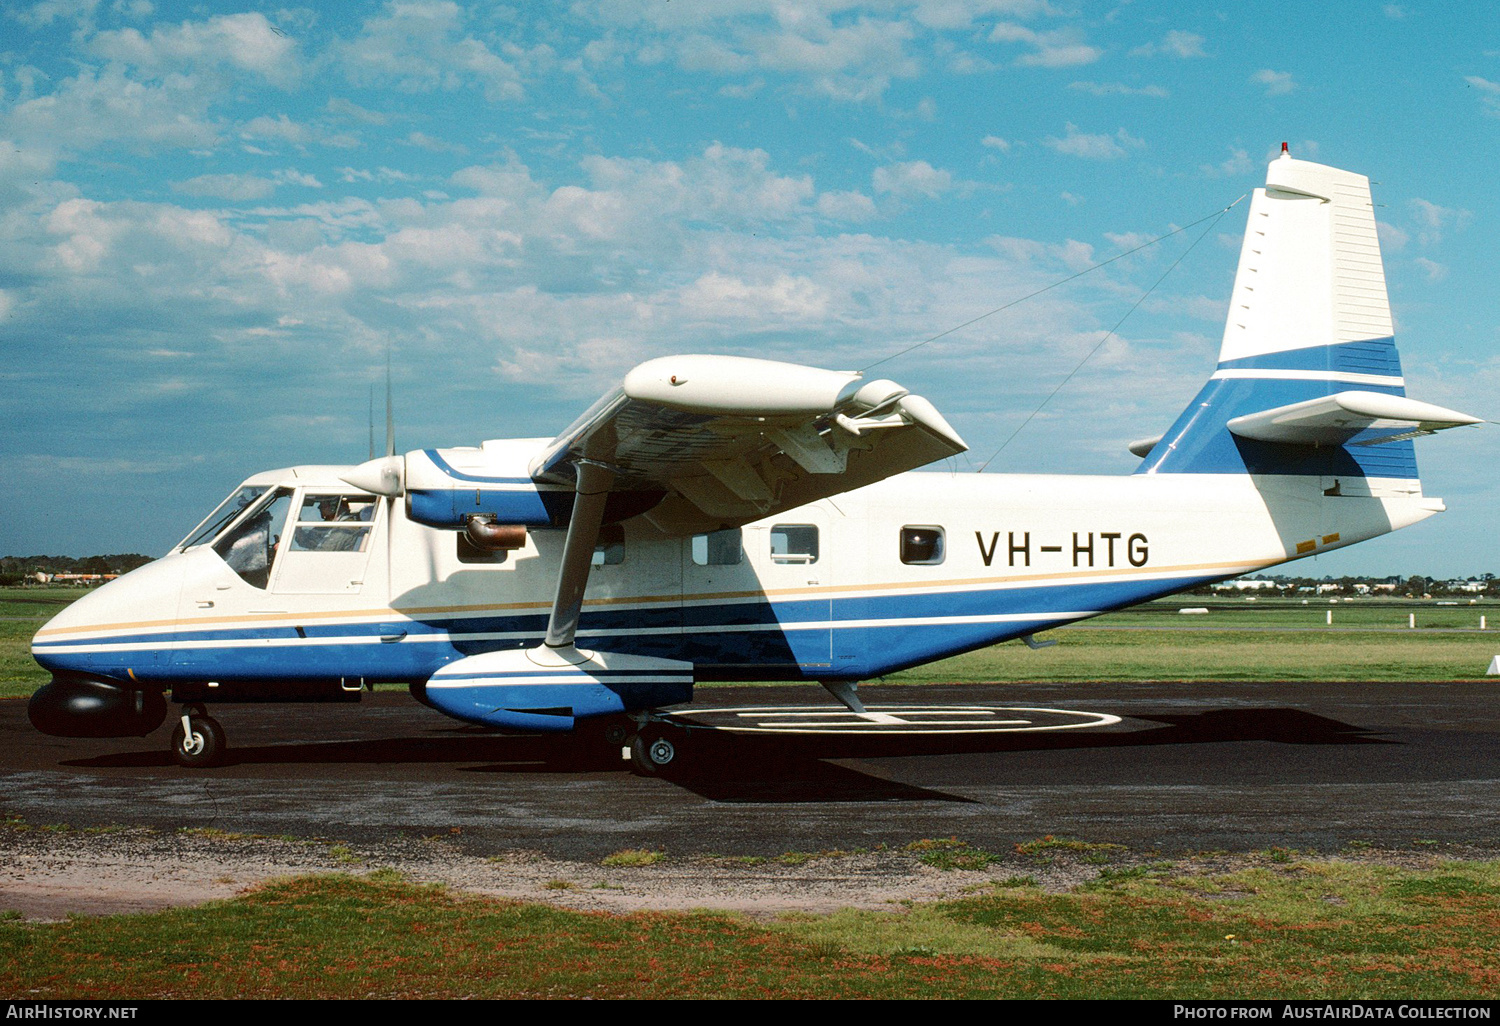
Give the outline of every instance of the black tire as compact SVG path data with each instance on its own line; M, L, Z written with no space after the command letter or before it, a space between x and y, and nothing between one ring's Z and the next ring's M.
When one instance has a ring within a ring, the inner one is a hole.
M601 734L603 743L611 748L618 749L631 742L634 725L627 719L621 718L615 720L607 721L601 725Z
M678 768L680 756L677 744L663 736L642 736L638 735L630 741L632 767L638 774L648 776L665 775Z
M211 717L205 715L191 717L193 735L191 744L179 718L173 733L172 749L173 757L179 765L189 768L204 768L219 765L227 748L223 728Z

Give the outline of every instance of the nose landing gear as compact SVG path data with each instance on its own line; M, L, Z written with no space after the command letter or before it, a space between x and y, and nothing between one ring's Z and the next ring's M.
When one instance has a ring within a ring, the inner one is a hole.
M217 721L208 715L202 706L195 703L183 707L181 718L173 732L172 753L175 760L179 765L189 768L202 768L216 766L221 762L227 747L223 729Z
M678 756L677 745L665 736L650 736L638 735L631 739L630 746L632 769L640 775L649 776L661 775L670 772Z

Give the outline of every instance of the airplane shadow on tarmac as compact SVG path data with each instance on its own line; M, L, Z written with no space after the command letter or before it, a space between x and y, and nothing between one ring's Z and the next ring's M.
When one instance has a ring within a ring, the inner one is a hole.
M1399 744L1372 735L1370 730L1297 709L1214 709L1198 713L1141 713L1127 720L1158 725L1134 729L920 735L750 735L707 729L678 732L680 757L665 778L708 799L723 802L768 802L971 801L963 797L885 779L830 761L908 757L1143 748L1166 745L1206 745L1258 741L1295 745L1376 745ZM625 770L618 749L599 740L568 735L502 735L478 727L456 726L427 737L229 747L224 768L257 765L336 765L458 764L461 772L498 774L595 773ZM63 765L82 768L174 767L167 751L147 751L67 761Z

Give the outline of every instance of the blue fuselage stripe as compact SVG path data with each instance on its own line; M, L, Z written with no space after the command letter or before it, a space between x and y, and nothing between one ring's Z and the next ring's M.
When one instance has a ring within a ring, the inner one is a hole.
M696 678L863 679L1058 625L1069 614L1118 608L1216 577L1183 576L1166 579L1127 579L935 593L738 602L679 609L605 609L585 613L580 626L579 645L604 651L679 659L693 663ZM222 678L230 665L237 680L361 678L381 680L426 680L448 663L480 652L536 646L546 630L546 613L532 613L322 625L299 637L294 628L250 626L145 633L36 642L36 660L50 670L170 682ZM400 629L408 635L397 643L379 643ZM79 651L83 647L106 646L112 651ZM646 622L658 625L655 633L641 629Z

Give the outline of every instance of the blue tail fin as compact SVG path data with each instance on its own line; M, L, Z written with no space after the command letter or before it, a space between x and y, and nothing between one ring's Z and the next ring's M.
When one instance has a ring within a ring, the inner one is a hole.
M1261 431L1259 438L1236 432L1235 419L1286 412L1304 417L1313 400L1353 394L1400 397L1405 396L1367 177L1294 158L1285 153L1269 165L1266 186L1254 192L1217 368L1200 393L1149 452L1136 473L1243 473L1417 480L1417 466L1410 436L1436 428L1409 420L1367 417L1337 436L1338 445L1275 440L1284 436Z

